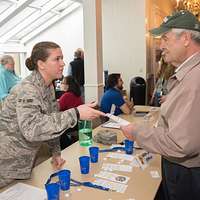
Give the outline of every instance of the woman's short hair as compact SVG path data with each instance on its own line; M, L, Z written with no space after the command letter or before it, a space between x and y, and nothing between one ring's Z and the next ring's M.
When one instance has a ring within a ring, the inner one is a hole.
M119 78L121 77L120 73L113 73L109 75L106 83L106 89L112 88L116 86L118 83Z
M61 47L57 44L53 42L45 41L46 42L42 42L38 43L33 47L31 55L28 59L27 57L25 64L30 71L37 70L38 66L37 67L37 62L40 60L44 62L46 61L49 56L49 50L52 49L56 49Z
M3 66L4 65L10 62L14 63L14 60L12 56L8 55L3 55L0 60L0 62Z
M64 77L63 82L62 80L63 83L68 85L68 90L66 91L74 93L75 95L79 97L80 95L81 97L81 92L79 83L77 81L73 76L69 75L69 76Z

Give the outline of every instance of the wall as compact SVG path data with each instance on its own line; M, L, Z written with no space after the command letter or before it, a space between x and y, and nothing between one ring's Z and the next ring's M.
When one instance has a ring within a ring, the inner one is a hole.
M26 44L27 52L27 56L30 56L32 48L35 44L41 41L53 41L57 43L61 46L63 52L65 64L66 62L66 67L67 67L69 62L73 60L74 50L75 50L80 47L81 48L83 48L83 11L82 7L80 7L65 18L43 32L38 36L33 39Z
M103 67L109 66L109 73L116 72L120 72L124 81L124 88L129 89L129 82L132 77L139 76L146 78L146 43L144 35L145 35L145 0L102 0L102 8L103 12L102 16L103 36ZM52 40L61 45L66 63L66 66L73 57L73 53L76 48L83 47L83 11L81 7L77 10L58 23L29 42L26 46L28 50L28 57L34 44L40 41Z
M146 51L145 28L145 0L103 0L103 13L102 17L103 31L103 63L105 68L109 67L109 73L116 72L120 72L124 81L124 87L129 90L129 85L131 77L140 76L146 78Z
M153 48L151 42L146 49L145 27L145 7L147 3L150 5L146 21L149 19L147 29L149 30L150 26L155 25L155 9L159 11L158 15L168 13L171 9L170 0L166 0L164 4L162 0L102 0L102 6L103 14L102 12L103 35L103 65L106 70L108 65L109 73L116 72L120 72L124 81L124 87L129 91L129 83L131 78L137 76L143 76L146 80L146 67L148 63L152 63L150 57L153 57L150 51L147 55L150 55L146 64L146 50ZM66 65L73 59L74 50L79 47L83 47L83 10L81 7L62 20L27 43L26 46L28 52L27 56L29 56L32 48L37 42L51 40L57 42L62 48ZM21 71L24 77L29 73L23 65Z
M167 14L171 14L172 10L173 10L175 5L176 5L176 1L174 0L175 1L169 0L165 0L163 4L163 0L150 0L153 6L157 6L163 13Z
M160 0L146 0L146 30L147 30L146 34L147 54L146 52L147 58L147 68L146 72L147 82L147 95L148 103L151 98L154 88L156 80L156 76L158 69L158 64L156 61L156 50L159 49L160 41L159 37L156 39L152 37L148 31L149 30L153 28L158 27L162 22L164 17L172 13L173 8L174 4L175 3L170 0L164 0L166 1Z

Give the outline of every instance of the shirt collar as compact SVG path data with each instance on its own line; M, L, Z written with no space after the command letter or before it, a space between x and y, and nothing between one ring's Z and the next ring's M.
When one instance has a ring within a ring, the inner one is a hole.
M115 87L111 88L111 89L119 92L120 94L121 92L121 90L119 88Z
M200 52L197 52L191 56L184 61L175 71L175 74L171 77L176 77L177 79L177 80L181 81L188 72L200 62Z
M194 56L200 52L196 52L196 53L192 55L183 62L175 71L175 73L179 71L182 67L184 64L185 63L189 60Z
M54 92L53 86L52 88L50 84L50 86L47 86L45 83L45 81L40 73L36 70L35 69L32 73L32 79L33 83L35 83L38 87L42 94L43 98L45 98L49 96L49 94L50 96L52 92Z
M11 71L7 69L4 65L0 64L0 68L7 72L14 74L15 74L14 71Z

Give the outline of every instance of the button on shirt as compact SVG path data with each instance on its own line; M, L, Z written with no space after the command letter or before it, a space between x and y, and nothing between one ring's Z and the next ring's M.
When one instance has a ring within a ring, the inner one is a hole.
M13 72L8 70L2 65L0 65L0 101L4 99L9 93L11 88L17 84L20 80L20 78Z

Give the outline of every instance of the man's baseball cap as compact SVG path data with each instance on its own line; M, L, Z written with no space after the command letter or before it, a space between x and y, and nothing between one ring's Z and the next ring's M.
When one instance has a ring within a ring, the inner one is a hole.
M170 31L170 29L174 28L181 29L185 29L192 30L200 32L200 23L198 19L190 12L185 10L180 10L182 11L175 12L171 15L164 18L163 22L160 26L160 27L150 30L150 33L155 36L157 36L161 35L166 32Z

